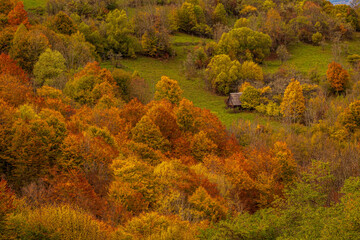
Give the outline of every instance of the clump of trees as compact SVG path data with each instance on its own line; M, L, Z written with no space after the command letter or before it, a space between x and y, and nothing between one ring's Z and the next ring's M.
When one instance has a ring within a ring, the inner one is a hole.
M261 67L255 63L251 61L246 61L242 64L239 63L239 61L235 60L232 61L229 56L224 54L220 54L213 57L206 69L207 77L211 85L211 89L220 94L226 95L231 92L237 89L242 82L249 81L262 82L263 78L263 73Z

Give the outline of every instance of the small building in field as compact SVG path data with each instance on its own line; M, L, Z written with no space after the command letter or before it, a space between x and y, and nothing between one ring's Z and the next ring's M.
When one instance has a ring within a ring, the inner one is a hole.
M240 97L242 94L242 92L237 92L239 93L230 93L229 97L225 100L225 101L227 108L241 108L241 104Z

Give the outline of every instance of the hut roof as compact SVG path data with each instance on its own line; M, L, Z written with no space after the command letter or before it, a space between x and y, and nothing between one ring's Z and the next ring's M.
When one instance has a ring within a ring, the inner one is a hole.
M228 105L233 106L241 106L240 96L242 95L242 92L237 92L239 93L230 93L230 95L228 101Z

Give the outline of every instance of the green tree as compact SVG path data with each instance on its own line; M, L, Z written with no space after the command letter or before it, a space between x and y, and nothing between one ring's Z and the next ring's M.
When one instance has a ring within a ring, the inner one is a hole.
M189 199L189 203L191 204L193 209L192 213L193 213L195 219L200 220L207 219L213 222L216 222L220 220L225 218L227 210L225 207L220 204L217 200L212 198L204 188L200 186Z
M125 11L116 9L110 12L109 12L106 18L107 40L109 47L115 51L116 53L120 53L124 56L131 57L135 57L135 53L136 49L135 44L135 38L131 36L133 30L129 22Z
M323 39L323 35L321 33L317 32L313 34L312 37L312 41L315 45L319 45L319 44L322 40Z
M150 212L148 213L144 213L139 216L132 218L127 224L125 230L140 239L162 239L166 240L175 239L196 239L196 234L193 227L186 221L181 221L178 217L166 216L161 215L156 212Z
M285 45L281 45L276 49L276 53L278 57L281 61L281 63L283 63L289 59L290 55Z
M171 51L171 47L169 35L167 29L161 26L159 27L153 27L149 29L142 35L141 42L141 43L144 53L152 57L163 57L165 58L172 54Z
M185 1L182 5L181 7L176 13L175 19L176 23L178 29L185 32L199 34L197 35L211 36L212 34L211 28L207 25L205 23L205 16L204 12L202 8L198 3L197 1Z
M259 104L260 106L261 95L260 90L259 90L254 87L250 85L246 87L245 88L241 96L240 97L241 105L243 108L250 109L255 109Z
M292 122L298 121L303 119L302 118L305 110L305 97L304 99L302 88L300 84L297 80L293 79L291 81L285 90L283 100L280 106L280 112L282 113L283 117L287 119Z
M114 79L114 80L119 88L120 93L124 100L128 100L130 96L129 97L130 91L130 84L132 77L131 73L125 71L121 69L117 69L117 68L112 71L112 75Z
M12 59L16 60L22 68L28 72L32 72L33 68L35 64L38 60L41 53L45 51L49 46L49 42L45 35L40 33L37 29L30 30L28 31L22 23L18 28L14 36L11 47L9 52Z
M218 3L214 10L213 15L215 23L216 22L218 22L225 25L227 24L227 13L223 4L222 3Z
M227 33L223 34L217 46L217 54L227 54L233 59L235 58L239 60L251 60L260 64L264 59L270 52L271 43L271 39L269 35L260 32L254 31L249 28L245 27L236 28Z
M236 21L234 25L234 28L237 28L248 27L248 26L250 22L247 18L240 18L237 20Z
M38 87L40 87L44 85L52 86L56 86L56 79L61 76L61 74L65 71L66 67L65 64L65 60L61 53L57 51L53 51L49 48L39 56L39 60L37 62L34 67L34 70L35 82Z
M226 95L227 94L238 85L241 78L241 67L240 63L236 60L232 61L228 55L223 54L213 57L206 70L206 74L211 84L211 88L217 93Z
M156 90L154 98L157 100L166 99L172 103L178 105L180 101L182 98L182 92L183 92L179 85L177 81L170 78L166 76L162 76L160 81L156 84Z

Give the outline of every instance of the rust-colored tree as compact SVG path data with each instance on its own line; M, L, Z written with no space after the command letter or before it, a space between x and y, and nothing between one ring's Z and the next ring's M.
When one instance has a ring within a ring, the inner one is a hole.
M33 95L31 87L27 84L24 84L20 79L20 78L9 75L4 74L0 74L0 97L10 104L14 106L18 106L27 102L30 102Z
M27 13L24 8L23 2L22 1L18 1L15 6L8 14L8 21L11 25L15 25L24 24L25 26L29 26L28 18Z
M179 128L176 122L176 116L173 111L173 105L169 102L167 100L163 100L161 101L154 101L152 105L148 111L147 114L150 118L159 128L162 134L166 139L170 140L178 138L180 134Z
M135 98L128 103L122 108L120 113L120 117L124 119L125 121L127 131L129 131L129 133L134 126L135 128L135 126L146 113L147 111L147 106L144 106L139 100Z
M343 69L341 65L335 62L333 62L329 64L327 72L326 71L327 78L333 91L337 93L344 91L348 82L349 82L350 77L348 73L345 69Z
M0 73L2 74L6 74L11 75L20 79L23 84L30 82L28 76L23 69L21 69L17 63L16 61L15 61L9 56L4 53L3 52L0 56Z
M70 134L65 138L61 147L62 155L58 162L58 167L61 169L82 169L88 182L93 186L95 192L101 196L105 196L107 193L107 188L111 179L111 173L109 167L112 161L117 157L119 153L115 146L115 142L109 132L105 130L90 126L87 130L79 134Z
M52 203L65 203L70 204L73 206L75 205L87 211L89 211L97 217L104 218L107 210L107 202L103 198L99 197L97 193L95 193L94 188L90 184L83 173L79 170L73 169L68 172L58 173L52 178L45 181L50 185L49 190L48 201Z

